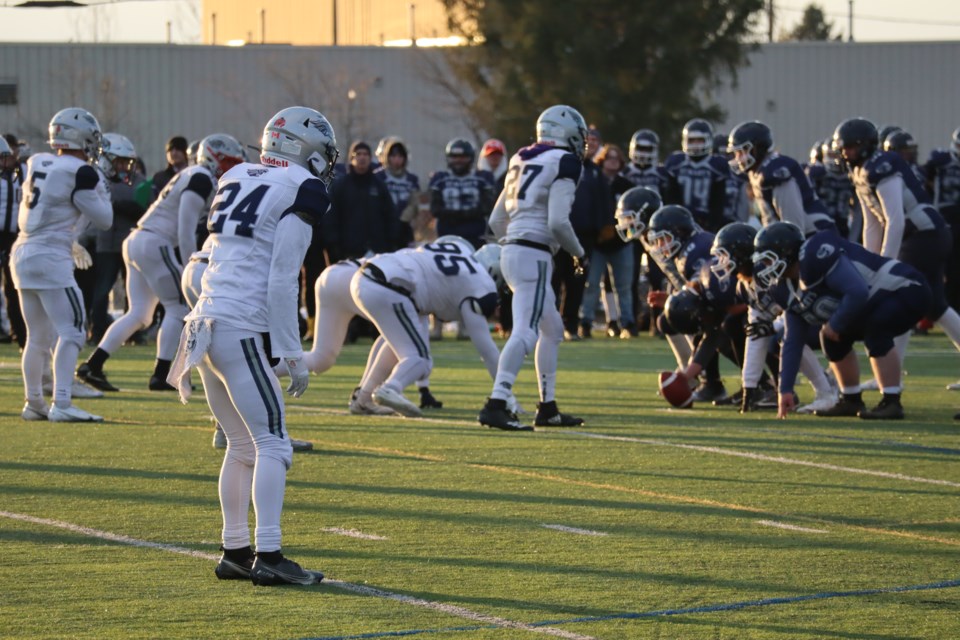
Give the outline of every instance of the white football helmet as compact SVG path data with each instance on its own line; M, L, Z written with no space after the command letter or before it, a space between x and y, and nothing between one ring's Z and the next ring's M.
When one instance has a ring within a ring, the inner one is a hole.
M472 244L461 236L450 234L436 238L436 240L430 243L435 245L442 244L453 244L459 247L464 254L468 255L472 255L475 250Z
M201 140L195 140L189 143L186 155L187 157L188 166L197 164L197 154L199 150Z
M51 148L55 150L80 150L84 153L90 162L96 162L99 157L101 141L101 128L97 120L90 112L82 108L70 107L57 112L50 121L48 128L49 137L48 142Z
M502 247L498 244L494 243L490 243L484 245L472 255L486 270L493 280L499 291L505 284L500 263L500 259Z
M582 160L586 151L587 124L582 115L574 108L564 105L555 105L544 110L539 117L536 124L536 136L537 142L549 142L558 147L565 148L569 150Z
M230 135L224 134L211 134L200 141L196 156L196 164L207 168L215 178L219 178L231 168L244 161L243 149L238 141Z
M321 113L311 108L296 106L281 110L270 119L264 129L261 144L260 162L265 165L285 167L292 163L303 167L329 185L339 154L333 127Z
M101 141L101 154L98 160L99 167L108 178L114 178L118 177L129 185L135 172L137 153L133 144L127 137L117 133L108 132L103 135ZM115 161L119 159L123 161L120 163ZM116 165L122 165L119 169Z

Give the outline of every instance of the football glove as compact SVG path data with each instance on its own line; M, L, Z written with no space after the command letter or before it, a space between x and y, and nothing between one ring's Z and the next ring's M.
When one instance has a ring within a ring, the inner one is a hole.
M93 263L92 258L88 251L78 243L74 242L72 246L72 256L75 267L80 270L85 270L91 267Z
M775 334L775 330L772 323L768 321L759 321L757 322L748 323L745 328L746 336L753 338L762 338L771 336Z
M309 372L302 358L285 358L284 361L287 366L291 380L286 390L287 394L299 399L307 388L309 381Z

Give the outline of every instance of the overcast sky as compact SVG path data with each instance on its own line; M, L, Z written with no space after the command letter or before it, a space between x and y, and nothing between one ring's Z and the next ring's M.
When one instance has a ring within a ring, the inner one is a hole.
M165 42L167 38L167 24L170 22L172 41L176 43L198 43L200 39L200 0L122 0L115 4L73 9L19 9L11 8L22 0L0 0L0 42ZM854 0L854 37L859 41L960 40L960 0ZM799 21L808 0L774 0L777 11L776 31L788 30ZM846 38L848 34L847 20L849 0L817 0L838 32Z

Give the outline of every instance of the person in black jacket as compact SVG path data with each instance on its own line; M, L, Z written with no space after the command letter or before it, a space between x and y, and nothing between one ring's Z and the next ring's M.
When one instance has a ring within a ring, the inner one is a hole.
M349 151L349 167L345 174L335 179L330 190L331 210L323 219L323 235L329 264L348 258L360 258L370 254L391 252L399 248L398 243L399 235L398 220L390 193L385 184L375 176L371 169L371 147L366 142L358 141L352 144Z

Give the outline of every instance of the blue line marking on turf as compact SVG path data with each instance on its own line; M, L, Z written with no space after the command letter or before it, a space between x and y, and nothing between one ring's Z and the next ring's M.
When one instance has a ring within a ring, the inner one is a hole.
M532 627L553 626L578 623L636 619L726 611L827 599L853 597L860 597L880 594L943 589L960 586L960 579L925 584L846 591L825 592L805 595L768 598L730 603L675 609L667 609L644 612L630 612L600 616L592 616L525 623ZM430 629L416 629L367 633L354 635L311 637L300 640L361 640L390 637L402 637L422 634L480 630L501 628L496 625L477 625L474 626L449 627Z

